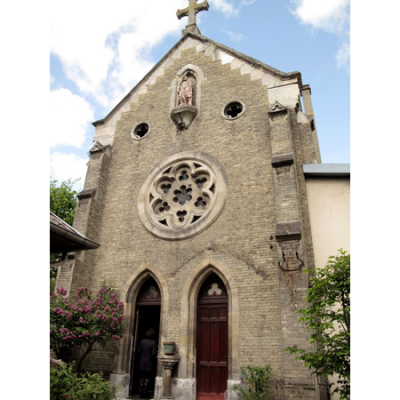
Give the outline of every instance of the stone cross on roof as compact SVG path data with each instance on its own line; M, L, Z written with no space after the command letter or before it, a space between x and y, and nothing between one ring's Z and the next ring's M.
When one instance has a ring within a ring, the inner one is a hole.
M196 25L196 14L201 11L208 10L209 8L209 4L207 0L205 0L201 3L197 3L197 0L189 0L189 7L188 7L182 10L178 9L177 14L178 19L181 19L183 17L188 16L188 23L187 27L191 26L192 25Z

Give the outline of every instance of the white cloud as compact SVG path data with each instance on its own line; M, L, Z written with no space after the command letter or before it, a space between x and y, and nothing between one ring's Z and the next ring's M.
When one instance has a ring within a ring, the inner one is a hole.
M86 175L88 158L82 158L74 154L70 153L68 154L60 152L56 152L50 155L50 174L51 178L60 181L65 181L69 179L74 180L72 181L79 179L79 181L76 185L79 191L83 186L84 180Z
M303 23L312 25L313 27L323 29L335 33L342 33L349 21L349 6L350 0L292 0L292 7L295 7L291 11L294 15L300 19Z
M125 94L151 67L153 63L149 56L151 48L162 41L165 36L173 32L179 32L186 24L185 18L179 22L176 16L177 9L187 7L187 0L156 0L148 1L114 0L111 8L109 2L94 0L71 0L67 2L60 0L54 0L50 3L51 9L50 44L51 52L61 60L67 78L76 84L82 95L93 95L99 103L106 106L115 105L110 103L110 99L114 99L116 95Z
M92 108L83 98L70 92L68 89L61 88L50 92L49 128L50 140L50 146L55 147L61 145L68 145L81 148L84 143L89 123L94 120L94 116Z
M350 12L350 0L291 0L290 12L304 24L310 25L313 29L320 29L339 36L340 37L341 45L336 55L337 67L348 67L350 54L350 39L349 34Z
M153 47L161 42L166 35L180 32L187 23L187 18L177 20L176 11L188 7L188 0L154 0L148 1L114 0L111 8L109 2L96 0L70 0L66 2L62 0L53 0L50 4L50 49L52 54L58 57L62 64L65 75L75 85L82 96L93 99L100 105L109 108L115 105L152 67L157 60L153 60L150 55ZM241 7L251 5L256 0L236 0L236 4L231 0L210 0L210 6L228 16L236 16Z
M350 31L345 35L343 35L342 42L341 46L336 54L336 62L339 68L343 68L347 69L347 72L350 73L351 57L351 31Z
M242 33L236 33L228 30L222 29L220 30L225 33L229 36L231 40L237 43L239 43L243 42L246 38L246 36Z
M229 16L232 15L237 15L239 11L238 9L235 9L233 5L226 0L210 0L210 6L215 6L216 9L220 11Z

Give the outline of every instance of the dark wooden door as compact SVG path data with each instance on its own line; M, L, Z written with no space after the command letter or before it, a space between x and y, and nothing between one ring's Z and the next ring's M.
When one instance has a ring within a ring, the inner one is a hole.
M224 400L224 393L227 388L228 370L228 308L227 297L225 288L220 280L216 275L212 275L205 283L200 291L198 303L197 318L196 374L197 396L197 400Z

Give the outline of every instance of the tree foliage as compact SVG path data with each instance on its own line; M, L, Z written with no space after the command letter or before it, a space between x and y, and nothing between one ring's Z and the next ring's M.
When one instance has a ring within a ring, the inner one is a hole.
M75 213L75 208L77 204L77 196L76 198L77 191L73 190L73 186L76 181L64 181L59 184L57 180L50 180L50 211L57 215L60 218L72 226ZM57 275L57 268L50 268L50 292L54 291L55 282ZM60 261L60 257L55 254L50 254L50 262L55 262Z
M76 198L77 191L73 190L73 186L76 181L72 181L70 180L62 182L59 184L57 180L50 180L50 211L57 215L60 218L72 226L75 212L75 208L77 204L77 196Z
M350 399L350 255L346 254L343 250L339 250L339 255L330 257L325 268L314 271L306 271L312 274L310 287L307 294L308 307L297 311L302 316L298 319L305 324L312 331L310 342L315 344L315 351L309 351L301 349L296 346L289 347L285 350L297 355L296 360L302 360L308 368L312 369L313 373L327 378L335 374L339 375L338 384L333 391L339 393L341 399Z
M270 380L272 373L271 368L268 364L266 367L260 367L246 366L245 368L241 368L242 379L243 383L242 385L234 385L233 389L238 395L241 400L270 400L270 389L269 391Z
M110 285L103 283L96 296L93 296L91 290L87 288L79 288L78 293L78 300L72 303L69 298L65 297L66 293L65 289L61 288L57 288L57 293L52 293L50 299L50 347L56 354L58 358L62 358L66 351L83 348L85 350L78 363L77 370L79 370L84 359L89 353L95 345L105 346L111 340L119 340L123 334L124 326L124 304L118 300L114 289Z

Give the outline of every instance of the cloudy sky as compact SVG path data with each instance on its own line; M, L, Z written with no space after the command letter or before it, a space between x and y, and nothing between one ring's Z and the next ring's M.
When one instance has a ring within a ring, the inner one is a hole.
M135 85L179 39L188 19L177 20L176 10L187 6L189 0L116 0L112 2L93 0L51 0L50 4L50 47L51 53L50 76L50 176L56 180L79 179L78 187L82 186L86 170L87 154L92 144L94 128L90 123L104 117ZM284 72L298 71L302 73L303 82L311 85L313 102L323 162L349 162L349 0L209 0L210 10L198 14L198 25L203 35L242 52Z

